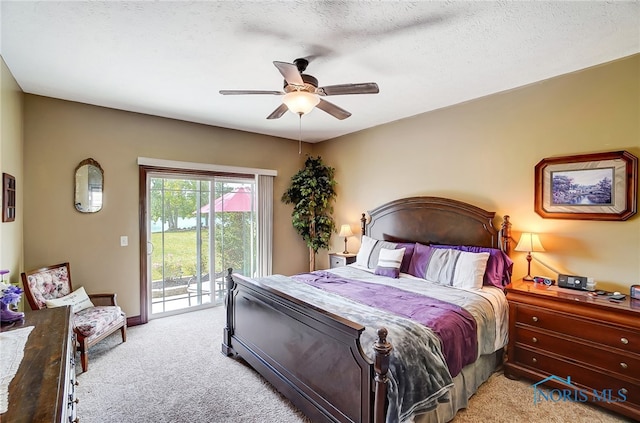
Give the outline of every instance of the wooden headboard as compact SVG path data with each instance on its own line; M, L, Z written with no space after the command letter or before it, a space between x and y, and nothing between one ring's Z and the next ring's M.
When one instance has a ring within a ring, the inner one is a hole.
M498 248L509 254L510 248L510 224L508 215L504 216L500 231L496 230L493 225L494 213L460 201L439 197L420 196L399 199L380 206L368 212L370 219L368 223L364 212L361 220L362 234L373 238L396 242L418 242L424 244L472 245L476 246Z

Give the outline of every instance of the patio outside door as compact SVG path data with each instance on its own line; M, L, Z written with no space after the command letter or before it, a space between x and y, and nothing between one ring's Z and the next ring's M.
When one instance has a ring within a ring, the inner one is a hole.
M224 280L225 269L232 267L235 272L253 276L256 263L256 245L255 184L253 179L226 178L222 177L184 178L171 175L154 174L149 177L148 246L149 314L151 318L222 304L226 288Z

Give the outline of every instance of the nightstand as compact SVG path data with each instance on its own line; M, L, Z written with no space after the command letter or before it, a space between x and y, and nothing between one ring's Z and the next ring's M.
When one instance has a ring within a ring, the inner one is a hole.
M330 268L335 268L345 266L349 264L355 263L356 259L356 254L331 253L329 253L329 260Z
M587 292L520 281L516 281L506 287L509 309L509 342L504 371L505 376L513 378L525 377L536 385L542 382L551 389L578 390L580 396L592 404L607 408L640 421L640 301L627 298L619 303L610 302L607 296L595 296Z

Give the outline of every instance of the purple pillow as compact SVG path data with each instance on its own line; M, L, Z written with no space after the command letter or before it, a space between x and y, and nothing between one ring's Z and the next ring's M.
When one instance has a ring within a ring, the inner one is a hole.
M397 243L395 248L398 249L405 248L405 251L401 266L399 271L402 273L409 273L409 268L412 256L413 256L415 245L415 243Z
M475 253L488 252L490 255L487 264L483 280L483 285L488 286L495 286L502 289L503 288L510 283L513 266L513 262L506 253L498 249L486 247L468 246L440 245L433 245L430 247L437 248L452 249Z
M429 262L433 249L429 246L418 243L415 243L413 253L408 269L406 273L408 273L413 276L424 279L427 265Z

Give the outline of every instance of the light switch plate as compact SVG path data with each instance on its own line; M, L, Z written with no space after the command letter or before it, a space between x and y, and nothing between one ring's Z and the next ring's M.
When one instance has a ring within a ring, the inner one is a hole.
M123 246L128 246L128 237L126 236L121 236L120 239L120 245Z

